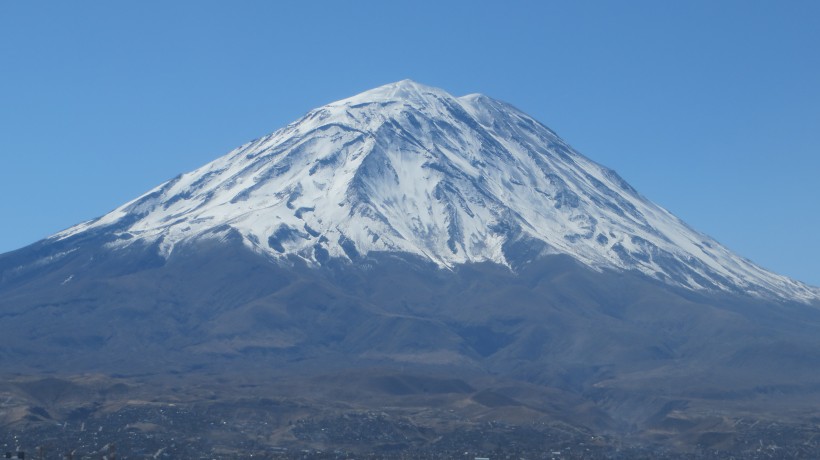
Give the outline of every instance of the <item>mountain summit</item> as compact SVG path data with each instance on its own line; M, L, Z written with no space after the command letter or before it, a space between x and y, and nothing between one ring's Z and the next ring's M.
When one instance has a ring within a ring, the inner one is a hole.
M296 122L243 146L192 172L182 174L96 220L77 225L52 237L58 241L91 230L106 229L117 237L109 246L118 249L138 242L156 244L165 258L178 246L237 233L248 248L281 259L296 257L317 266L332 258L357 259L375 252L408 253L428 259L442 267L486 260L511 267L546 254L566 254L595 269L634 270L672 285L688 288L750 293L757 296L806 301L818 298L818 290L762 269L691 228L661 207L644 198L614 172L579 154L547 127L508 104L479 94L455 97L439 89L404 79L313 110Z

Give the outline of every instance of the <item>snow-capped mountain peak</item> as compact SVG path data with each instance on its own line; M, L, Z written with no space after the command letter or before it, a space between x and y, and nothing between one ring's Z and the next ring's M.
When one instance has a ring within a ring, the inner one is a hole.
M247 247L279 259L297 257L317 266L331 258L358 259L377 252L409 253L428 259L443 267L486 261L512 266L514 257L532 259L549 254L567 254L595 269L634 270L670 284L693 289L710 289L805 301L820 299L819 290L764 270L689 227L662 208L645 199L614 172L577 153L551 130L508 104L476 93L457 98L443 91L404 79L313 110L301 119L265 137L259 138L192 172L178 176L99 219L70 228L52 238L63 239L85 231L105 229L116 234L112 249L140 242L158 245L163 255L169 257L177 245L239 234ZM514 255L512 247L527 241L528 253Z
M354 105L366 103L381 102L399 102L409 104L417 104L426 105L438 98L452 98L449 94L442 90L437 88L424 85L408 79L388 84L372 89L351 97L330 104L331 106L340 105Z

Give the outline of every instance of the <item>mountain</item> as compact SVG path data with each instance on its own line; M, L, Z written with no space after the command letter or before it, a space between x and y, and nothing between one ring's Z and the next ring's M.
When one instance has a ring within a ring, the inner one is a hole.
M178 176L98 219L82 223L27 247L0 256L1 375L46 375L48 395L93 372L143 386L147 379L160 379L168 400L178 401L185 388L196 388L200 398L214 383L234 395L259 386L292 398L298 415L343 406L359 408L416 407L424 420L449 420L447 411L430 416L430 407L448 407L466 421L557 421L590 430L622 430L679 438L682 444L713 446L728 439L713 432L736 416L810 421L820 404L820 290L764 270L693 229L641 195L614 172L580 155L548 128L508 104L478 95L459 97L405 79L319 108L280 130L242 146L195 171ZM21 414L76 414L43 395ZM80 413L105 414L107 393Z
M740 257L646 199L612 171L582 156L545 126L506 103L477 94L457 98L441 90L404 79L319 108L277 132L244 145L195 171L180 175L98 219L71 228L50 238L56 241L102 229L118 240L107 245L114 250L137 243L158 244L160 256L167 258L177 246L236 233L250 250L279 259L297 258L318 266L330 258L355 259L379 252L416 254L442 267L488 261L514 268L518 263L548 254L565 254L594 269L634 270L675 286L753 294L758 296L805 301L820 299L820 291L765 270ZM523 255L515 252L522 244L527 248Z

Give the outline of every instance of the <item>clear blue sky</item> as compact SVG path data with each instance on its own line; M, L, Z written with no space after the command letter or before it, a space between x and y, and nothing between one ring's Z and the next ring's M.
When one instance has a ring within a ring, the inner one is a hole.
M510 102L548 125L583 154L618 171L640 192L730 248L769 269L820 286L820 1L504 1L327 1L323 2L225 1L0 1L0 252L16 249L81 221L99 216L179 173L198 167L240 144L275 130L312 108L388 82L409 78L459 94L479 92Z

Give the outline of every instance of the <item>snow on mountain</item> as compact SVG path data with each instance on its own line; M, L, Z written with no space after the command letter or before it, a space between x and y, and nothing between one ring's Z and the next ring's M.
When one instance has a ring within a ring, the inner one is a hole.
M316 109L290 125L245 145L194 171L180 175L98 219L78 225L51 237L58 240L91 230L106 229L118 237L108 245L114 249L138 242L157 243L163 256L169 256L177 245L226 236L231 232L240 234L246 247L277 258L297 257L318 266L330 258L356 259L374 251L402 252L422 256L445 268L469 262L490 261L510 266L508 244L528 240L543 241L539 254L564 253L595 269L636 270L661 281L686 288L744 292L759 296L808 301L820 298L820 291L780 275L773 274L736 255L712 239L692 229L670 213L641 196L617 174L579 154L545 126L506 103L476 94L456 98L441 90L404 79Z

